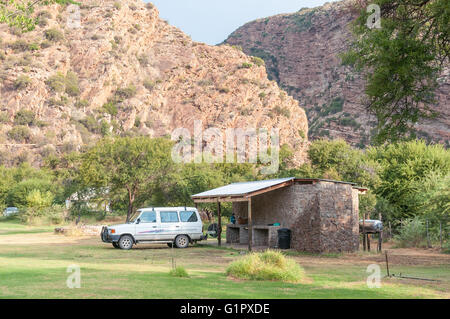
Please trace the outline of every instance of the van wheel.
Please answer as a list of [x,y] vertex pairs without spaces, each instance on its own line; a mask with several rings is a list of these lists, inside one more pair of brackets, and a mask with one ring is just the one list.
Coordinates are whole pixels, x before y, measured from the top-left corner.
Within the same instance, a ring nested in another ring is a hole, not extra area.
[[188,247],[190,241],[188,236],[184,235],[178,235],[175,240],[175,244],[177,248],[184,248]]
[[132,248],[133,244],[133,239],[132,237],[128,235],[123,235],[119,240],[118,244],[120,248],[124,250],[128,250]]
[[118,243],[117,242],[113,242],[112,244],[114,248],[119,249],[120,248]]

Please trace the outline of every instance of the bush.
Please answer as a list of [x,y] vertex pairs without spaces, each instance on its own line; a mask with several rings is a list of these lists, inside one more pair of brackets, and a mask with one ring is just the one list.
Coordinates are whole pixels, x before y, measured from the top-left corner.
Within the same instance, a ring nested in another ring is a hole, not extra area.
[[426,229],[423,221],[417,217],[407,220],[403,222],[398,235],[394,236],[394,240],[397,246],[402,248],[409,247],[422,247],[426,246]]
[[171,276],[178,277],[182,277],[186,278],[189,277],[189,276],[185,268],[181,266],[177,266],[175,269],[171,269],[169,273]]
[[121,88],[117,89],[115,93],[115,97],[118,102],[122,102],[123,100],[128,99],[132,97],[136,94],[136,87],[133,85],[129,85],[129,86],[125,88]]
[[11,139],[17,142],[21,143],[25,142],[29,142],[29,141],[31,137],[31,133],[28,127],[24,126],[15,126],[10,130],[8,131],[7,136]]
[[73,96],[77,96],[80,94],[80,90],[78,81],[78,77],[76,73],[70,71],[66,74],[65,81],[65,91],[68,95]]
[[25,88],[29,86],[31,84],[31,80],[28,76],[24,75],[19,75],[21,76],[18,76],[14,83],[14,87],[16,90],[20,90]]
[[17,125],[33,125],[35,122],[35,115],[33,111],[29,110],[22,109],[17,112],[14,118],[14,123]]
[[226,271],[227,275],[235,278],[251,280],[264,280],[290,282],[299,282],[304,279],[304,270],[293,260],[286,257],[280,252],[268,250],[263,253],[251,253],[233,262],[228,266]]
[[114,116],[118,114],[118,109],[116,105],[112,102],[106,102],[102,107],[103,110],[112,116]]
[[60,41],[64,38],[63,33],[59,30],[55,28],[53,28],[46,30],[44,33],[46,39],[50,41],[56,42]]
[[60,92],[64,91],[65,87],[65,76],[60,72],[55,73],[57,74],[50,76],[46,82],[46,83],[52,90],[56,92]]
[[258,57],[252,57],[252,61],[255,65],[259,66],[263,66],[265,65],[265,61],[262,58]]
[[246,63],[244,63],[239,67],[242,68],[248,69],[252,68],[253,65],[250,63],[244,62]]

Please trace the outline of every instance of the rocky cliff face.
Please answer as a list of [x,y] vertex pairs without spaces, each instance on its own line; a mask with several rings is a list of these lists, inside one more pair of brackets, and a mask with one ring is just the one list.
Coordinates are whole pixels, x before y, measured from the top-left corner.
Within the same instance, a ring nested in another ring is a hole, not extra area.
[[80,10],[81,24],[77,27],[77,10],[55,6],[38,8],[37,13],[40,17],[39,27],[29,33],[23,34],[0,24],[0,145],[2,163],[13,164],[27,159],[39,164],[47,154],[69,151],[94,141],[103,135],[122,134],[157,136],[170,135],[175,128],[184,127],[193,131],[193,120],[202,120],[203,128],[216,127],[223,131],[227,128],[279,128],[281,144],[289,144],[294,151],[296,163],[305,160],[308,126],[304,110],[299,107],[298,102],[280,89],[275,81],[268,80],[265,67],[239,50],[228,45],[212,46],[194,42],[182,32],[159,18],[157,9],[153,5],[133,0],[82,1]]
[[[364,81],[361,76],[342,64],[338,54],[346,51],[351,40],[349,25],[359,13],[353,9],[351,1],[340,2],[328,3],[321,7],[306,9],[290,14],[283,14],[251,22],[238,29],[227,39],[226,43],[241,47],[245,53],[265,59],[270,78],[275,80],[291,95],[295,97],[306,111],[309,119],[310,139],[325,136],[332,138],[340,137],[355,145],[362,147],[368,143],[371,129],[375,126],[375,119],[367,113],[362,104],[364,93]],[[449,73],[447,69],[439,81],[441,85],[437,92],[438,103],[435,107],[442,115],[436,119],[417,124],[418,136],[427,139],[447,143],[450,139],[450,88]]]

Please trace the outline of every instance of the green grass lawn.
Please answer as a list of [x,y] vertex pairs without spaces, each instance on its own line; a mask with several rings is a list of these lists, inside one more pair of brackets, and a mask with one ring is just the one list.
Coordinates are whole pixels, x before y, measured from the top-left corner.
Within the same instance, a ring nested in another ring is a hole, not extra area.
[[[290,258],[293,258],[304,267],[308,280],[301,284],[293,284],[276,282],[238,281],[227,277],[224,272],[228,264],[241,254],[236,250],[200,245],[186,249],[171,249],[166,246],[143,245],[129,251],[115,250],[112,245],[101,243],[100,238],[69,238],[52,234],[49,227],[27,227],[12,221],[0,221],[0,298],[428,298],[448,298],[450,285],[450,265],[421,266],[407,265],[398,266],[398,271],[412,275],[418,274],[441,280],[440,284],[394,279],[383,279],[382,288],[368,288],[366,284],[366,266],[370,264],[346,262],[346,255],[317,256],[313,255],[291,254]],[[81,289],[67,289],[66,282],[69,275],[67,267],[74,264],[81,267]],[[172,257],[178,266],[183,266],[189,273],[190,278],[179,278],[171,276]],[[21,244],[21,240],[27,240],[27,244]]]

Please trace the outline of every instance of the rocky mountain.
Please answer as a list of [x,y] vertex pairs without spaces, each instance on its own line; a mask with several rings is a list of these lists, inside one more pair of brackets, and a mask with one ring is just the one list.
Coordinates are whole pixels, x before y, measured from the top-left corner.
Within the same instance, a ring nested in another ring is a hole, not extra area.
[[305,113],[295,100],[278,87],[277,82],[268,80],[266,70],[260,59],[249,57],[241,51],[228,45],[210,46],[192,41],[187,35],[160,19],[156,8],[139,0],[85,0],[80,7],[38,7],[39,24],[33,32],[23,33],[0,24],[0,163],[13,164],[28,160],[38,165],[49,154],[75,150],[105,135],[117,134],[126,135],[169,136],[174,129],[184,127],[192,131],[194,120],[202,120],[203,128],[216,127],[225,132],[225,128],[280,128],[280,144],[289,144],[294,151],[296,163],[304,161],[307,144],[308,125]]
[[[346,51],[352,38],[349,26],[359,12],[355,8],[353,0],[347,0],[338,2],[328,3],[321,7],[306,9],[290,14],[282,14],[248,23],[232,33],[225,43],[242,48],[245,53],[264,59],[270,78],[274,80],[291,95],[295,97],[306,111],[309,121],[309,137],[313,139],[324,136],[332,138],[340,137],[355,145],[363,147],[369,142],[371,129],[375,126],[375,120],[364,108],[362,101],[364,94],[364,79],[350,68],[342,65],[339,54]],[[438,103],[434,108],[442,114],[438,118],[417,124],[418,137],[450,144],[450,74],[448,69],[439,80],[441,84],[437,92]]]

